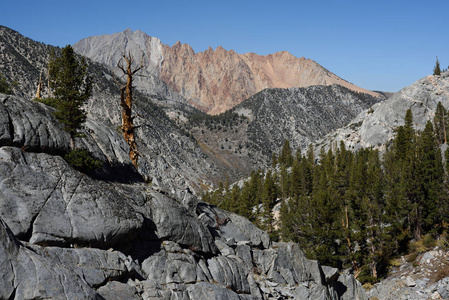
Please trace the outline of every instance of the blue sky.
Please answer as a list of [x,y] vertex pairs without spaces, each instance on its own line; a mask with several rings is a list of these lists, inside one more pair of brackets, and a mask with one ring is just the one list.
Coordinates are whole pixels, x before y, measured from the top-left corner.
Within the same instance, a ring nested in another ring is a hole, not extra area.
[[128,28],[141,30],[151,36],[160,38],[163,43],[173,45],[177,40],[191,45],[196,52],[204,51],[210,46],[214,49],[220,45],[228,50],[232,49],[238,53],[254,52],[263,55],[285,50],[298,57],[302,56],[312,59],[342,78],[366,89],[394,92],[431,73],[437,56],[443,68],[449,66],[449,0],[406,1],[398,0],[357,1],[351,0],[267,1],[263,0],[191,1],[128,1],[104,0],[55,1],[1,0],[0,5],[1,17],[0,24],[11,28],[32,39],[56,46],[62,46],[75,43],[84,37],[119,32]]

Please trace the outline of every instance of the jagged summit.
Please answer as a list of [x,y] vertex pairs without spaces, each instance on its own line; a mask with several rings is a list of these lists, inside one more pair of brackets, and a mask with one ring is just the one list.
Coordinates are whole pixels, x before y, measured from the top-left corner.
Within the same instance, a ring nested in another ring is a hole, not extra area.
[[[193,106],[210,114],[218,114],[233,107],[249,97],[266,88],[278,88],[305,87],[315,85],[328,85],[339,84],[351,90],[369,94],[376,97],[382,97],[379,93],[366,90],[347,82],[321,66],[313,60],[302,57],[298,58],[286,51],[282,51],[267,55],[260,55],[253,53],[238,54],[233,50],[227,50],[219,45],[215,50],[211,47],[204,51],[196,53],[191,46],[177,41],[173,46],[165,45],[158,39],[147,35],[141,31],[127,29],[123,32],[107,35],[95,36],[84,39],[74,45],[74,49],[81,54],[111,67],[115,67],[122,51],[131,51],[135,57],[143,54],[147,73],[158,78],[190,102]],[[145,90],[145,82],[143,81],[137,85],[141,90]]]

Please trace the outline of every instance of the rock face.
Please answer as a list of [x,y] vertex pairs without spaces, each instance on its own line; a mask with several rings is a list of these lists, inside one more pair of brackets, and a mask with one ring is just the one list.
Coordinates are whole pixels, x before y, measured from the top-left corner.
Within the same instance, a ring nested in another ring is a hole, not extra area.
[[128,176],[133,167],[113,134],[106,130],[101,138],[91,129],[101,125],[92,121],[78,145],[87,149],[104,161],[103,173],[94,173],[92,177],[72,169],[61,156],[67,149],[69,142],[51,114],[51,109],[33,101],[1,95],[0,120],[8,120],[8,116],[17,116],[7,129],[4,125],[0,142],[0,264],[0,299],[11,299],[243,299],[366,299],[363,289],[354,278],[341,276],[334,270],[321,267],[317,262],[308,260],[296,244],[273,243],[265,232],[258,229],[249,221],[239,216],[198,201],[189,190],[169,193],[132,177],[127,181],[102,180],[110,172],[118,172],[114,166],[119,164],[129,170],[121,176]]
[[[220,47],[214,50],[210,48],[202,52],[195,53],[189,45],[178,42],[171,47],[163,44],[159,39],[151,37],[138,30],[134,32],[128,29],[123,32],[110,35],[95,36],[84,39],[75,44],[74,48],[78,53],[114,68],[120,58],[123,51],[132,53],[136,58],[143,57],[146,68],[145,73],[149,79],[138,81],[137,85],[141,90],[152,91],[158,86],[162,87],[161,83],[156,81],[161,80],[197,108],[210,114],[218,114],[231,108],[260,91],[267,88],[283,88],[338,84],[357,92],[367,93],[373,96],[380,97],[379,93],[368,91],[352,84],[338,77],[310,59],[298,58],[285,51],[263,56],[252,53],[238,54],[232,50],[228,51]],[[175,96],[171,93],[169,98]]]
[[343,141],[348,149],[358,149],[362,147],[373,147],[381,150],[385,149],[385,145],[394,138],[394,129],[404,124],[404,118],[407,110],[411,109],[416,130],[423,130],[427,121],[433,121],[434,113],[439,101],[447,110],[449,107],[449,71],[438,76],[429,75],[417,81],[408,87],[404,88],[386,100],[373,106],[372,108],[361,113],[346,126],[333,132],[316,142],[316,146],[317,150],[322,147],[327,148],[336,142]]

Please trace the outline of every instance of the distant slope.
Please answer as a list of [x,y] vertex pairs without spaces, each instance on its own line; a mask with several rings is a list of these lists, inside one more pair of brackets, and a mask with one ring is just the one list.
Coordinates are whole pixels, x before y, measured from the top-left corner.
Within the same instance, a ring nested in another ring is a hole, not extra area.
[[435,76],[429,75],[417,81],[408,87],[404,88],[386,100],[373,106],[372,110],[368,110],[361,113],[346,126],[327,135],[316,143],[317,152],[320,147],[328,148],[333,143],[343,141],[349,149],[358,149],[364,147],[374,147],[382,150],[393,138],[395,128],[404,124],[404,119],[406,111],[410,108],[412,111],[415,125],[417,130],[423,130],[426,122],[433,119],[435,110],[438,103],[440,101],[447,110],[449,107],[449,71],[439,76]]
[[[272,152],[279,152],[285,140],[289,140],[293,149],[299,148],[304,149],[311,143],[329,132],[345,125],[359,113],[379,101],[370,95],[358,93],[338,85],[330,86],[316,86],[301,88],[279,89],[266,89],[244,101],[228,112],[226,124],[215,122],[206,121],[201,125],[195,125],[190,130],[197,141],[206,149],[206,153],[211,155],[247,175],[251,170],[269,167]],[[233,112],[247,119],[243,122],[230,120]],[[236,179],[230,176],[229,180]]]
[[40,72],[44,70],[44,76],[50,52],[54,47],[25,38],[13,30],[0,25],[0,71],[6,78],[7,82],[17,82],[14,91],[17,95],[24,96],[28,98],[34,97],[39,79]]
[[314,86],[302,88],[278,89],[266,89],[235,107],[234,112],[246,115],[252,119],[248,127],[248,133],[249,139],[257,143],[267,151],[278,151],[284,140],[289,140],[292,148],[306,148],[309,144],[327,133],[348,123],[359,113],[379,101],[370,95],[355,92],[338,85],[330,86]]
[[159,39],[151,37],[138,30],[133,32],[129,28],[123,32],[110,35],[95,36],[86,38],[74,45],[75,50],[81,54],[111,67],[115,67],[122,51],[130,51],[136,57],[143,55],[146,68],[145,73],[149,79],[142,79],[137,86],[143,90],[148,86],[154,86],[155,77],[159,78],[173,90],[181,95],[197,108],[210,114],[218,114],[233,107],[249,97],[266,88],[278,88],[301,87],[316,85],[329,85],[338,84],[355,91],[366,93],[376,97],[383,97],[383,95],[360,88],[340,78],[310,59],[298,58],[285,51],[263,56],[252,53],[240,54],[218,47],[215,51],[211,48],[202,52],[195,53],[189,45],[178,42],[171,47],[163,44]]

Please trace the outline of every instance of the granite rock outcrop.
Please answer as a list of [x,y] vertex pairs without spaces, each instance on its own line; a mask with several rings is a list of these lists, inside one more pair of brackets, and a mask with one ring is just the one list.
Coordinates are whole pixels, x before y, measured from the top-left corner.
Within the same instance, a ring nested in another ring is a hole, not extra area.
[[334,144],[343,141],[348,149],[355,150],[362,148],[373,147],[380,150],[385,150],[386,147],[394,137],[395,128],[404,124],[405,113],[410,108],[413,114],[413,120],[416,130],[423,130],[427,121],[433,121],[435,111],[439,101],[447,110],[449,107],[449,72],[445,72],[439,76],[429,75],[402,89],[386,100],[375,104],[370,108],[362,112],[347,125],[328,134],[321,139],[317,140],[315,144],[318,152],[321,147],[327,149]]
[[[367,299],[361,286],[353,277],[348,278],[339,275],[336,269],[323,268],[315,261],[307,260],[297,245],[271,242],[267,233],[257,229],[249,220],[201,202],[189,190],[169,192],[134,177],[127,181],[105,180],[108,172],[116,173],[112,162],[133,168],[128,157],[114,154],[123,152],[118,141],[107,145],[105,141],[114,141],[113,133],[107,138],[95,139],[91,130],[85,130],[85,136],[79,139],[78,145],[87,149],[104,161],[103,174],[84,174],[72,168],[61,156],[67,149],[69,141],[59,137],[61,126],[54,120],[50,109],[39,103],[1,94],[1,120],[6,119],[18,107],[22,112],[11,126],[4,128],[0,146],[0,264],[2,268],[0,279],[0,299],[36,299],[40,298],[71,299],[277,299]],[[20,136],[35,136],[33,139],[13,139],[15,130],[21,124],[54,124],[45,131],[43,126],[24,126]],[[346,288],[338,289],[344,283]]]

